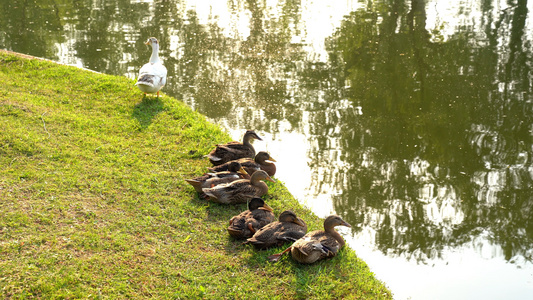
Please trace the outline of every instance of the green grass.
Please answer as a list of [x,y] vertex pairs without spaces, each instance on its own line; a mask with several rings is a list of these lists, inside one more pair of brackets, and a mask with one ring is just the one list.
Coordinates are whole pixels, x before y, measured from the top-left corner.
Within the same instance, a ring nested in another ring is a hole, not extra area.
[[[0,52],[0,197],[0,296],[9,299],[43,298],[134,299],[148,298],[167,299],[327,299],[391,299],[391,292],[376,278],[350,248],[343,249],[337,257],[309,266],[297,264],[287,256],[277,263],[268,263],[265,258],[283,248],[259,251],[230,238],[226,231],[229,218],[245,209],[244,205],[218,205],[201,200],[184,179],[200,175],[210,163],[202,157],[217,143],[229,141],[229,136],[178,100],[170,97],[142,99],[142,94],[129,79],[99,74],[35,59],[29,59]],[[270,184],[269,194],[264,197],[277,214],[286,209],[292,209],[308,223],[310,230],[321,228],[322,221],[298,204],[281,183]]]

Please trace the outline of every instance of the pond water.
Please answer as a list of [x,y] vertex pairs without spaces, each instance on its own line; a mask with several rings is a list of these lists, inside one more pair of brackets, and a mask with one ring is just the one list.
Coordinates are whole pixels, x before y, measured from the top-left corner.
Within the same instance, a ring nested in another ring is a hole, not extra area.
[[341,230],[352,248],[391,289],[396,299],[531,299],[533,295],[533,165],[533,110],[532,79],[533,4],[525,0],[389,1],[193,0],[81,0],[77,1],[29,0],[0,0],[0,47],[106,73],[136,77],[139,68],[149,59],[150,49],[142,43],[151,35],[160,39],[161,56],[170,74],[163,92],[182,100],[227,130],[238,141],[246,129],[255,129],[265,141],[255,143],[256,149],[269,151],[278,162],[278,177],[301,202],[322,217],[335,212],[354,226],[351,230]]

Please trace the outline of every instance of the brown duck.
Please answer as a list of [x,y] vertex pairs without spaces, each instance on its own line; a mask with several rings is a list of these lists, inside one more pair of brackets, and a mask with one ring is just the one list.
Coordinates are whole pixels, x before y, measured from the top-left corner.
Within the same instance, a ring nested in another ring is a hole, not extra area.
[[246,171],[242,167],[240,163],[236,161],[234,161],[228,164],[228,170],[219,172],[207,173],[201,176],[191,179],[186,179],[186,181],[193,186],[198,193],[203,193],[202,188],[208,188],[213,187],[217,185],[231,182],[236,180],[243,179],[249,179],[250,177]]
[[250,238],[244,244],[250,243],[259,249],[265,249],[270,247],[279,246],[287,242],[293,242],[304,236],[307,231],[307,224],[293,212],[288,209],[280,214],[278,221],[268,224],[259,230]]
[[268,186],[261,180],[267,180],[272,182],[276,182],[264,171],[260,170],[253,173],[250,179],[240,179],[227,184],[218,185],[211,188],[203,188],[202,191],[207,195],[208,199],[215,202],[228,204],[239,203],[246,203],[254,197],[260,197],[268,192]]
[[316,230],[308,233],[304,236],[296,241],[293,245],[285,250],[281,253],[273,255],[269,257],[269,261],[278,261],[283,254],[290,251],[292,258],[301,263],[310,264],[322,259],[335,256],[340,248],[344,246],[345,242],[341,235],[333,228],[336,226],[344,226],[351,227],[351,225],[346,222],[340,217],[336,215],[331,215],[326,218],[324,222],[324,230]]
[[254,148],[251,143],[251,140],[254,139],[262,140],[253,130],[249,130],[244,134],[242,143],[234,141],[226,144],[220,144],[215,147],[207,156],[213,165],[220,165],[230,161],[245,157],[254,158],[256,153]]
[[[254,159],[248,158],[242,158],[237,160],[248,173],[251,174],[258,170],[262,170],[266,171],[269,176],[274,176],[276,172],[276,165],[271,162],[276,162],[267,152],[261,151],[257,153]],[[230,162],[219,165],[207,169],[213,172],[218,172],[227,170]]]
[[272,208],[266,204],[264,200],[258,197],[256,197],[251,199],[248,205],[248,209],[238,215],[231,218],[229,227],[227,228],[228,232],[232,237],[240,239],[241,238],[250,238],[258,230],[266,225],[275,221],[275,217]]

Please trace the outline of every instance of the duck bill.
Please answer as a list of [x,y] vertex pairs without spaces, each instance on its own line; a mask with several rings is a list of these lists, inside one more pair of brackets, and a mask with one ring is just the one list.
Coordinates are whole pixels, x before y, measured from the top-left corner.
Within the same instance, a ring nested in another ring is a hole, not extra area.
[[273,162],[277,162],[276,161],[274,158],[270,157],[269,156],[268,160]]
[[242,166],[240,169],[241,170],[239,170],[236,172],[244,175],[248,175],[248,174]]
[[269,176],[265,179],[271,182],[275,183],[276,181]]
[[303,221],[298,218],[299,219],[297,219],[293,222],[303,227],[307,226],[303,223]]
[[268,211],[273,212],[273,210],[269,205],[265,203],[262,208],[261,206],[259,209],[262,209]]
[[149,39],[143,44],[148,45],[152,44],[151,43],[150,39]]
[[352,227],[350,224],[345,221],[342,221],[344,222],[340,224],[340,225],[348,227]]

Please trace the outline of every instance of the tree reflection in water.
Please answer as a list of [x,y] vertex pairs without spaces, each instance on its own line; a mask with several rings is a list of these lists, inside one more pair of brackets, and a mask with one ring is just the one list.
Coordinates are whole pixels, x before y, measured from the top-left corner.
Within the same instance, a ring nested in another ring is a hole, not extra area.
[[[482,39],[466,29],[438,43],[426,29],[424,5],[412,0],[410,8],[405,5],[382,6],[379,10],[359,10],[347,17],[329,42],[333,69],[342,76],[336,82],[349,82],[350,87],[344,90],[344,95],[352,104],[362,108],[363,114],[354,118],[353,106],[329,113],[340,118],[328,124],[339,131],[325,130],[315,132],[315,136],[327,136],[327,140],[338,139],[327,156],[328,147],[314,147],[313,159],[324,178],[337,177],[338,189],[343,191],[334,201],[335,209],[363,230],[373,232],[377,247],[389,255],[402,255],[422,262],[438,257],[443,248],[470,242],[482,233],[495,245],[499,245],[507,261],[519,258],[531,261],[533,226],[531,211],[533,203],[531,190],[533,171],[530,161],[532,129],[530,67],[524,62],[531,58],[529,42],[522,42],[527,11],[524,1],[504,12],[494,22],[490,17],[491,11],[485,11],[484,25],[486,38]],[[351,163],[337,171],[321,167],[333,164],[339,158]],[[510,37],[505,45],[500,41],[503,32]],[[336,89],[342,90],[343,86],[337,84]],[[321,182],[315,182],[319,191]]]

